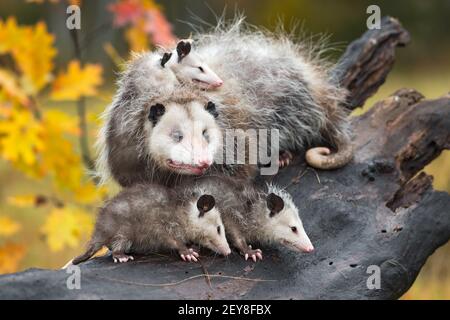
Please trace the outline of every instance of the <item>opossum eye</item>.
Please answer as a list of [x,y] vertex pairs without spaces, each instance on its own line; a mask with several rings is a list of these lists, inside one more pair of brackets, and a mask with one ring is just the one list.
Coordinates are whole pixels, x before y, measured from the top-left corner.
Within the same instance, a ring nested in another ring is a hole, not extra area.
[[152,123],[155,126],[161,116],[165,113],[165,109],[164,105],[158,103],[152,106],[151,106],[148,118]]
[[203,74],[204,70],[200,65],[198,68]]
[[221,232],[221,228],[219,225],[217,228],[217,232],[220,236]]
[[181,131],[177,130],[176,130],[172,132],[172,137],[175,142],[181,142],[181,141],[183,138],[184,137]]
[[217,118],[219,114],[218,113],[216,109],[216,105],[213,102],[209,101],[206,106],[206,110],[211,114],[215,117],[213,118]]
[[297,233],[297,227],[293,226],[292,228],[291,226],[291,230],[295,233]]
[[205,140],[209,142],[209,135],[206,129],[202,132],[204,139],[205,137]]

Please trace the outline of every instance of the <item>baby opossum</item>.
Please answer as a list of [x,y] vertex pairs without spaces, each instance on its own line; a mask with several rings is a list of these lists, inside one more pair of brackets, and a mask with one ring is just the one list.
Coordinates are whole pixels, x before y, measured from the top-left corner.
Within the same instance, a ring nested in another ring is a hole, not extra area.
[[[164,53],[159,62],[161,67],[170,69],[176,77],[181,83],[190,83],[192,82],[202,88],[207,89],[220,87],[223,83],[223,82],[215,72],[203,61],[202,57],[192,50],[192,41],[188,39],[178,41],[177,47],[173,51]],[[143,59],[145,62],[147,59],[150,66],[154,63],[153,53],[147,53],[147,56]],[[151,77],[149,81],[154,81]]]
[[192,189],[198,189],[202,192],[207,192],[215,198],[218,209],[221,213],[226,232],[227,238],[230,242],[246,259],[251,258],[255,261],[262,258],[262,250],[252,248],[251,244],[265,244],[278,243],[298,252],[312,252],[314,248],[304,229],[298,210],[291,197],[287,192],[271,184],[265,186],[265,189],[259,189],[249,183],[238,182],[234,179],[221,176],[204,176],[195,179],[194,188],[189,181],[190,189],[181,185],[177,194],[182,194],[183,189],[188,197]]
[[[198,34],[195,38],[197,52],[204,57],[206,63],[224,79],[224,86],[217,92],[207,92],[217,103],[221,102],[221,94],[227,96],[234,95],[247,102],[244,106],[247,116],[233,124],[234,127],[275,128],[280,132],[280,150],[289,151],[306,151],[306,160],[312,166],[324,169],[331,169],[343,166],[352,159],[353,152],[350,140],[349,123],[347,115],[342,107],[347,92],[334,83],[329,73],[330,65],[318,57],[314,50],[301,44],[295,43],[285,34],[271,34],[260,29],[247,25],[242,17],[238,18],[228,26],[222,21],[209,33]],[[224,102],[222,109],[226,112],[228,102]],[[337,153],[331,154],[329,147],[335,149]],[[312,146],[323,146],[327,146],[306,150]]]
[[114,262],[126,262],[133,259],[132,254],[145,254],[163,249],[176,249],[183,260],[197,261],[198,253],[185,245],[190,242],[197,243],[221,254],[227,255],[231,252],[225,236],[225,231],[219,211],[215,206],[215,199],[210,195],[204,194],[200,195],[196,194],[189,197],[182,202],[178,202],[173,190],[153,184],[141,184],[125,189],[107,203],[99,212],[96,223],[95,230],[89,243],[86,252],[73,260],[73,264],[78,264],[89,259],[102,247],[106,246],[111,250]]

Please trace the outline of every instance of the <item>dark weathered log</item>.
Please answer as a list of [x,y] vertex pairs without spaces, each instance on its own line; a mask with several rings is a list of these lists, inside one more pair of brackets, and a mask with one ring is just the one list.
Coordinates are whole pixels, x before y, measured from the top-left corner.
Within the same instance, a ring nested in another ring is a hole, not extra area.
[[[317,251],[311,254],[298,254],[281,247],[264,249],[265,259],[260,263],[247,262],[236,254],[228,258],[205,255],[199,264],[188,264],[173,256],[154,255],[121,265],[113,264],[109,257],[95,259],[81,266],[81,290],[69,290],[65,284],[69,275],[65,271],[33,270],[0,277],[0,298],[73,299],[125,298],[130,299],[183,299],[187,298],[210,299],[286,299],[290,298],[383,299],[398,298],[410,287],[427,258],[440,246],[450,240],[450,194],[433,191],[431,184],[432,178],[424,173],[417,174],[444,149],[450,148],[450,95],[434,100],[425,100],[421,94],[413,90],[402,89],[377,104],[366,114],[353,118],[355,153],[354,161],[342,169],[333,171],[317,171],[305,166],[300,157],[296,161],[273,178],[274,182],[287,187],[299,208],[305,227]],[[367,55],[355,54],[353,63],[349,60],[351,55],[346,54],[346,71],[341,68],[343,83],[348,83],[353,101],[363,101],[381,84],[388,70],[371,75],[365,75],[373,69]],[[370,274],[379,267],[381,280],[379,289],[367,286]],[[392,54],[393,44],[375,49],[374,56],[388,56]],[[366,48],[365,41],[372,39],[365,34],[354,47]],[[382,50],[389,50],[390,54],[382,54]]]
[[342,56],[334,73],[335,77],[340,84],[349,90],[349,94],[347,107],[352,110],[363,105],[366,100],[375,93],[384,82],[394,63],[395,57],[395,47],[406,45],[410,39],[409,34],[394,17],[384,17],[381,22],[381,28],[367,31],[360,39],[352,42]]

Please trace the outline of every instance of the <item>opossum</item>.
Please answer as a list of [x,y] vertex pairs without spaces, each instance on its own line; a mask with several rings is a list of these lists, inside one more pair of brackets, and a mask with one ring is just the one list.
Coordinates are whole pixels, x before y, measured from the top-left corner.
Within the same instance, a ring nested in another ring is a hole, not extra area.
[[126,262],[134,259],[132,254],[145,254],[163,249],[175,249],[184,261],[197,261],[198,253],[185,245],[190,242],[197,243],[223,255],[227,255],[231,252],[225,236],[225,231],[219,211],[215,206],[215,200],[213,196],[206,194],[194,194],[180,203],[170,189],[154,184],[141,184],[125,189],[107,203],[100,211],[98,215],[94,232],[85,252],[73,260],[73,264],[78,264],[89,259],[102,247],[106,246],[111,250],[114,262]]
[[234,179],[221,176],[202,176],[189,183],[189,188],[181,185],[176,193],[182,195],[184,190],[185,194],[189,196],[192,189],[198,189],[202,192],[207,192],[215,198],[218,209],[221,213],[226,232],[227,239],[246,259],[251,258],[255,261],[262,258],[262,250],[252,248],[251,244],[268,244],[277,243],[299,252],[312,252],[314,248],[304,229],[298,210],[291,197],[286,191],[272,184],[267,184],[263,188],[259,188],[250,183],[239,182]]
[[[299,152],[307,150],[306,159],[311,166],[323,169],[331,169],[343,166],[352,159],[353,152],[350,140],[350,133],[348,117],[342,106],[345,102],[346,90],[338,86],[329,73],[331,65],[319,57],[314,50],[299,43],[295,43],[284,33],[275,34],[247,25],[241,16],[228,25],[221,20],[211,32],[198,34],[194,37],[197,51],[208,65],[224,79],[224,84],[218,92],[207,93],[219,103],[223,95],[228,98],[230,94],[248,102],[243,106],[247,115],[232,125],[236,127],[271,128],[278,129],[280,134],[280,149],[288,153],[282,156],[282,163],[290,158],[289,151]],[[223,109],[227,109],[228,102],[224,102]],[[317,148],[307,149],[313,146],[324,146]],[[331,154],[330,148],[334,149],[336,153]],[[247,120],[251,123],[242,123]]]
[[133,74],[133,70],[129,70],[122,79],[119,91],[114,101],[104,113],[105,123],[100,133],[98,144],[100,148],[100,154],[97,161],[97,171],[104,182],[111,175],[121,186],[129,186],[136,183],[149,182],[158,183],[168,186],[175,184],[186,176],[203,174],[212,164],[215,156],[222,147],[222,132],[216,121],[217,113],[214,103],[191,88],[183,85],[179,85],[160,93],[150,92],[146,94],[135,88],[143,84],[142,79],[138,78]]
[[[210,159],[220,151],[219,134],[211,138],[207,148],[194,148],[194,139],[199,146],[203,138],[201,133],[190,130],[190,139],[185,140],[184,153],[182,157],[168,155],[166,151],[177,145],[176,134],[171,136],[170,131],[176,132],[178,126],[193,127],[194,123],[211,128],[216,128],[221,134],[227,129],[278,129],[280,134],[281,165],[290,161],[290,151],[301,152],[313,146],[325,145],[325,147],[308,149],[306,159],[310,165],[325,169],[337,168],[351,160],[353,154],[347,116],[339,104],[343,103],[345,91],[334,84],[327,76],[326,64],[312,57],[304,56],[310,53],[283,36],[276,37],[256,30],[248,31],[241,20],[227,29],[219,25],[215,31],[198,37],[196,49],[208,64],[226,80],[218,90],[198,90],[187,83],[180,85],[179,81],[164,80],[167,67],[161,68],[161,82],[166,84],[155,86],[148,79],[160,73],[149,74],[139,60],[131,64],[119,81],[119,90],[113,102],[105,112],[105,122],[98,141],[101,150],[96,168],[104,182],[111,175],[123,186],[146,181],[174,185],[188,175],[205,174]],[[159,104],[174,110],[160,117],[164,125],[157,126],[147,120],[152,107]],[[226,164],[218,169],[228,167],[226,173],[251,177],[255,174],[252,166],[230,166]],[[193,105],[212,105],[210,119],[199,112],[193,117],[189,111]],[[158,62],[165,65],[177,56],[179,51]],[[163,138],[159,149],[151,149],[157,136]],[[327,156],[331,148],[338,149],[336,153]],[[199,160],[208,154],[206,164]],[[173,164],[181,163],[179,167],[169,165],[172,159]],[[168,119],[168,114],[173,114],[173,120]]]
[[[159,62],[161,67],[170,69],[176,77],[181,83],[193,83],[204,89],[216,88],[221,86],[223,82],[219,77],[203,60],[192,48],[192,41],[188,39],[178,41],[176,48],[173,51],[164,53]],[[148,58],[143,59],[149,61],[151,67],[154,63],[154,58],[152,58],[152,53],[148,53]],[[154,81],[151,77],[148,81]]]

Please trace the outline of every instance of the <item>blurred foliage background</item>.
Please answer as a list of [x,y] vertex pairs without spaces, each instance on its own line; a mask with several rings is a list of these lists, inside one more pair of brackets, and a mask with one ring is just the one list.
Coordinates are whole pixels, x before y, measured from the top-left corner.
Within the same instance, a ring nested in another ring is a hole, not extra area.
[[[94,155],[93,145],[99,124],[99,116],[111,99],[115,89],[114,82],[122,64],[129,56],[129,52],[151,49],[156,45],[170,46],[176,38],[188,37],[193,30],[191,24],[200,21],[213,24],[223,12],[231,18],[236,10],[244,13],[252,24],[274,29],[280,21],[288,31],[298,23],[300,32],[307,35],[327,34],[333,49],[328,52],[330,59],[337,59],[346,45],[366,30],[367,5],[378,4],[382,14],[397,17],[411,34],[413,40],[407,47],[398,50],[396,64],[386,83],[359,113],[364,112],[377,100],[385,97],[401,87],[413,87],[431,99],[450,91],[450,0],[422,1],[364,1],[248,0],[237,1],[111,0],[1,0],[0,5],[0,274],[19,271],[30,267],[59,268],[80,251],[92,230],[96,209],[105,197],[117,191],[117,186],[111,185],[100,188],[88,177]],[[430,257],[412,288],[404,295],[403,299],[450,299],[450,245],[446,244]],[[445,152],[424,170],[434,176],[434,188],[450,192],[450,152]],[[75,35],[66,28],[66,10],[69,5],[79,5],[81,9],[81,30]]]

